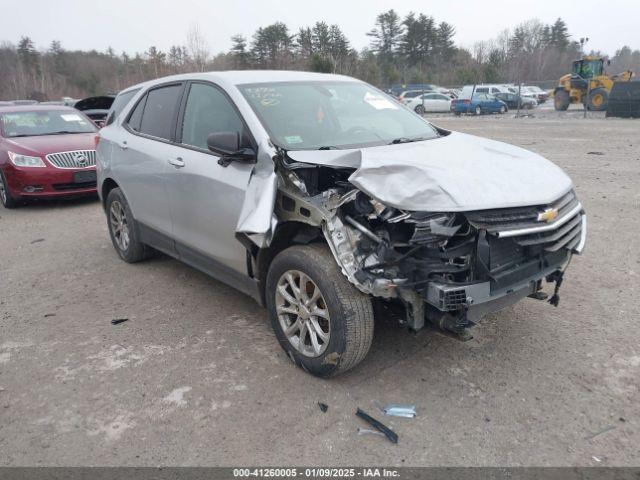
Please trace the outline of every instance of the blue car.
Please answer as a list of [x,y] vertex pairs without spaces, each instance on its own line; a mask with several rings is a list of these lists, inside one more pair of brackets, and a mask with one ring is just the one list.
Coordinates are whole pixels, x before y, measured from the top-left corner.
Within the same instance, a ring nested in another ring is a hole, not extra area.
[[459,115],[463,113],[472,113],[479,115],[486,113],[505,113],[508,111],[508,107],[506,103],[498,99],[492,95],[479,93],[474,95],[471,99],[456,99],[451,101],[451,110],[454,114]]

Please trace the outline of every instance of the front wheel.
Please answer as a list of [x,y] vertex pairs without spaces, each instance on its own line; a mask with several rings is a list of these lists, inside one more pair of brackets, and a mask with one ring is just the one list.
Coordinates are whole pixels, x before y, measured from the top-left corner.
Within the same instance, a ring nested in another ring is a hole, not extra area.
[[16,199],[12,197],[12,196],[9,190],[8,184],[6,181],[4,174],[0,170],[0,200],[3,206],[8,209],[11,209],[16,207],[18,203]]
[[475,115],[480,115],[482,114],[482,110],[480,106],[479,105],[475,107]]
[[589,93],[587,103],[588,109],[592,111],[603,111],[607,109],[608,103],[608,97],[609,95],[606,89],[602,88],[596,88]]
[[500,107],[500,114],[505,114],[507,111],[506,107],[504,105]]
[[355,288],[340,271],[333,256],[325,245],[302,245],[288,248],[278,254],[270,265],[266,282],[266,298],[268,311],[273,329],[281,346],[293,362],[307,372],[320,377],[329,377],[351,369],[363,360],[371,345],[374,327],[374,316],[370,297]]
[[417,105],[414,110],[417,114],[422,115],[425,113],[425,110],[423,106],[421,105]]
[[568,91],[561,89],[557,89],[554,94],[554,107],[556,111],[566,111],[570,105],[571,99],[570,95]]

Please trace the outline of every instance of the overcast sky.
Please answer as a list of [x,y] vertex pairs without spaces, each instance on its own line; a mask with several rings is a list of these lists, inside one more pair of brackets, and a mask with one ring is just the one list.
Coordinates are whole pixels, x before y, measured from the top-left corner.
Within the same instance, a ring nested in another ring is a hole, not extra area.
[[129,0],[0,0],[0,39],[16,43],[22,34],[30,36],[39,48],[47,47],[53,39],[61,40],[64,48],[104,50],[111,45],[117,52],[143,52],[152,44],[164,51],[174,44],[186,44],[187,31],[195,22],[207,39],[212,53],[228,50],[231,35],[239,33],[249,38],[257,28],[278,21],[286,22],[293,34],[300,27],[322,20],[340,25],[355,48],[360,49],[368,44],[367,32],[373,27],[377,14],[391,8],[404,15],[411,11],[426,13],[437,20],[452,23],[456,29],[455,41],[459,45],[469,47],[476,41],[490,39],[500,31],[534,17],[549,24],[559,16],[565,19],[573,38],[590,37],[588,48],[612,54],[624,44],[640,49],[640,0],[580,0],[490,0],[486,1],[464,0],[375,0],[361,1],[339,0]]

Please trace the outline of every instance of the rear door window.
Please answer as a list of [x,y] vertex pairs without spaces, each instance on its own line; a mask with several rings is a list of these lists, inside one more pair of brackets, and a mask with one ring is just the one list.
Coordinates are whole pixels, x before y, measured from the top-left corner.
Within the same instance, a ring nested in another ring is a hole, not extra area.
[[488,93],[489,91],[489,89],[484,87],[478,87],[477,89],[476,87],[476,92],[479,93]]
[[181,84],[176,84],[157,88],[148,92],[140,124],[140,133],[167,140],[172,140],[176,116],[183,85]]

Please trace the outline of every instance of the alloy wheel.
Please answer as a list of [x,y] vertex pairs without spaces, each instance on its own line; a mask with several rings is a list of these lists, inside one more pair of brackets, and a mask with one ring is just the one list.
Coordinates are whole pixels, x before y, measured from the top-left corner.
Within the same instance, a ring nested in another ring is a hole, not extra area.
[[7,193],[3,178],[0,174],[0,201],[1,199],[3,205],[7,203]]
[[112,234],[119,249],[125,251],[128,249],[130,241],[129,233],[129,229],[124,208],[120,202],[116,200],[111,203],[109,218]]
[[330,318],[326,303],[319,287],[309,276],[299,270],[288,270],[278,280],[275,296],[275,303],[276,311],[281,328],[285,336],[294,348],[303,355],[309,357],[317,357],[323,354],[327,348],[330,337]]

